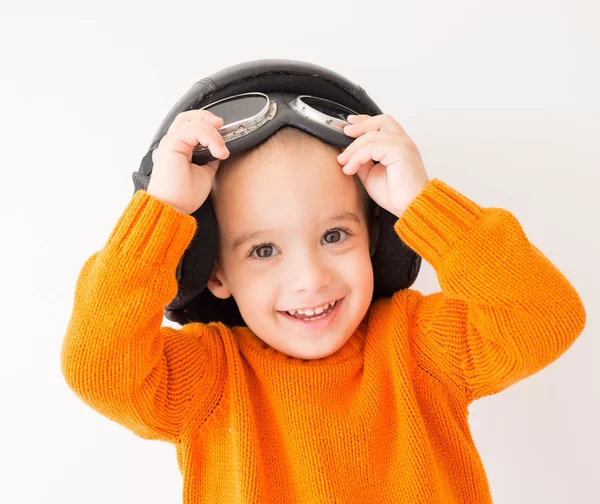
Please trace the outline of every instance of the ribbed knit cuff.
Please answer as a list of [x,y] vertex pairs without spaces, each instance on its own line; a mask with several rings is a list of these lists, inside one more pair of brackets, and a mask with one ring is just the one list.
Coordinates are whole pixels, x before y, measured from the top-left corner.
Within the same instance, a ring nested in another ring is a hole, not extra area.
[[424,188],[395,223],[394,228],[400,238],[413,250],[434,267],[440,263],[448,252],[483,218],[483,208],[437,178],[430,180]]
[[107,248],[115,249],[121,254],[126,254],[129,258],[134,257],[146,264],[175,268],[194,235],[198,223],[192,216],[180,213],[169,205],[153,197],[144,190],[138,190],[133,196],[114,228],[107,242]]

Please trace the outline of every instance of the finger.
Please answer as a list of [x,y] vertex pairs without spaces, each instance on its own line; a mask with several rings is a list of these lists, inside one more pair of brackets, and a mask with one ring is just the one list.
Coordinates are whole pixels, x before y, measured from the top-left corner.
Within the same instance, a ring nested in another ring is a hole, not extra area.
[[159,147],[163,146],[168,149],[190,156],[191,156],[193,148],[199,144],[208,148],[212,155],[223,160],[229,156],[229,151],[225,145],[224,139],[216,129],[208,123],[201,121],[192,121],[189,127],[185,127],[179,128],[169,133],[162,138]]
[[343,165],[349,160],[356,150],[360,148],[368,142],[385,140],[386,141],[398,141],[398,135],[389,132],[371,131],[363,134],[353,141],[337,158],[339,163]]
[[352,123],[357,123],[366,120],[366,119],[372,117],[366,114],[359,114],[357,115],[349,115],[347,118],[347,122]]
[[372,117],[368,117],[364,120],[352,124],[344,128],[344,132],[354,134],[360,134],[367,131],[389,131],[398,134],[407,135],[402,127],[393,117],[388,114],[381,114]]
[[356,152],[350,159],[347,164],[343,168],[343,172],[348,175],[352,175],[356,174],[361,166],[373,161],[371,154],[368,149],[361,149]]
[[167,131],[183,126],[190,122],[197,120],[202,120],[212,125],[216,128],[222,127],[224,120],[220,117],[207,110],[199,110],[195,109],[182,112],[177,115]]
[[202,120],[211,123],[220,122],[224,121],[222,117],[216,115],[208,110],[193,109],[193,110],[184,111],[177,116],[182,124],[187,121]]
[[[192,133],[202,131],[213,141],[208,144],[208,146],[216,148],[229,156],[229,151],[222,135],[211,122],[215,120],[209,117],[207,121],[201,118],[192,120],[181,125],[179,129],[190,129]],[[207,146],[207,144],[205,144],[200,141],[200,137],[196,137],[202,146]],[[219,117],[215,119],[222,121]]]
[[354,153],[343,168],[344,173],[351,175],[355,174],[359,170],[361,166],[371,161],[381,162],[382,164],[386,166],[392,163],[395,157],[392,153],[393,146],[382,142],[371,142],[366,144]]
[[215,147],[219,144],[221,145],[220,150],[229,154],[229,152],[222,134],[217,130],[217,126],[221,126],[222,120],[217,117],[216,119],[219,123],[214,123],[215,119],[208,117],[207,121],[201,118],[191,119],[179,126],[178,130],[185,129],[191,129],[195,132],[197,128],[205,129],[215,142]]

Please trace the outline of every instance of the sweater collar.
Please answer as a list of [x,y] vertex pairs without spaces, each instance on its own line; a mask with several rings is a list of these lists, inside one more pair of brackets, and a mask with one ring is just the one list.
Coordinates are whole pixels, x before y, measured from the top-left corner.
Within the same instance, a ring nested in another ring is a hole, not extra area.
[[342,347],[332,354],[320,359],[307,360],[294,357],[281,352],[264,342],[247,327],[237,326],[233,327],[234,338],[242,355],[249,361],[262,366],[267,366],[275,364],[281,364],[298,368],[323,367],[333,366],[362,356],[368,327],[368,312],[359,325]]

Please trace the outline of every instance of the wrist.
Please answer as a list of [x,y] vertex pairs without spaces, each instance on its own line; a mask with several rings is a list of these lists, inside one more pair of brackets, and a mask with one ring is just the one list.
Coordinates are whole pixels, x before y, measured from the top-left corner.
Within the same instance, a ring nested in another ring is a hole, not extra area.
[[152,191],[148,190],[149,188],[146,191],[151,197],[159,201],[164,204],[169,206],[179,213],[182,214],[189,215],[189,213],[181,209],[175,205],[174,205],[167,200],[162,198],[162,197],[153,193]]

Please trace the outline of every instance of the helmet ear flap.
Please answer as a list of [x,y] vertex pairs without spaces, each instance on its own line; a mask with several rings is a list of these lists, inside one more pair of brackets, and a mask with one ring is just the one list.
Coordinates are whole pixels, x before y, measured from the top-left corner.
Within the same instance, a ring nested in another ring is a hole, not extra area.
[[140,190],[147,190],[150,180],[150,176],[140,174],[139,172],[133,172],[132,177],[134,185],[134,193]]

